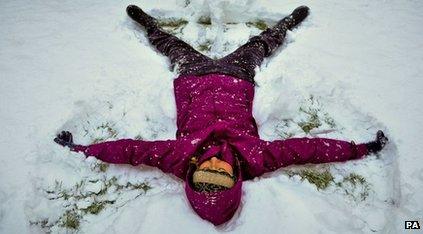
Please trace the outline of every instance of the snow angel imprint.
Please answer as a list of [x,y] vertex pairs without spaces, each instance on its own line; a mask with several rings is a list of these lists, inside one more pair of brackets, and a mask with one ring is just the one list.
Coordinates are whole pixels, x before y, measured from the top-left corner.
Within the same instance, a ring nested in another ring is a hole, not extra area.
[[242,182],[286,166],[294,164],[337,162],[361,158],[368,154],[380,151],[388,141],[382,131],[378,131],[375,140],[364,144],[321,138],[293,138],[284,140],[264,141],[259,138],[257,126],[252,114],[255,68],[260,65],[264,58],[271,55],[283,42],[287,31],[299,25],[309,15],[309,8],[304,6],[299,7],[272,27],[255,36],[232,53],[220,59],[212,59],[200,53],[181,40],[161,30],[153,17],[149,16],[138,7],[132,5],[127,7],[128,15],[146,29],[148,39],[160,52],[169,58],[171,63],[179,68],[179,75],[174,81],[174,88],[177,110],[177,125],[176,140],[147,141],[131,139],[123,139],[84,146],[73,143],[72,134],[63,130],[54,140],[60,145],[69,147],[72,151],[81,152],[88,156],[93,156],[107,163],[136,165],[143,164],[156,167],[167,173],[171,173],[185,181],[185,192],[192,208],[200,217],[216,225],[224,224],[233,216],[240,203]]

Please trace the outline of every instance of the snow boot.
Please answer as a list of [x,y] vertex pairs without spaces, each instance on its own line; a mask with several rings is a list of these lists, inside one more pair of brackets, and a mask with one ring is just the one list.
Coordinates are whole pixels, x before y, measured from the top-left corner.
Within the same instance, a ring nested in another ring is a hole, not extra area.
[[306,6],[301,6],[297,8],[288,16],[279,21],[273,28],[280,31],[285,30],[291,30],[294,28],[304,20],[309,14],[309,8]]
[[156,19],[149,15],[145,13],[142,9],[137,6],[133,5],[129,5],[126,9],[127,13],[130,17],[132,19],[137,22],[143,26],[148,30],[153,29],[157,27]]

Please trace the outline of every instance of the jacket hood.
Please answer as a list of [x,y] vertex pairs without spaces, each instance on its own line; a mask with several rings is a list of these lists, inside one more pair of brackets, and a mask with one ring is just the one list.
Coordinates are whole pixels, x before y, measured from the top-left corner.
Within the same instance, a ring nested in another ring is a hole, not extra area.
[[[238,160],[234,158],[234,171],[237,176],[237,180],[235,184],[232,188],[223,191],[206,193],[202,192],[198,192],[193,189],[192,179],[192,175],[196,169],[196,165],[191,165],[188,171],[186,178],[185,189],[186,195],[189,201],[191,206],[196,213],[202,218],[209,221],[215,225],[219,225],[224,223],[231,219],[235,213],[239,205],[241,200],[242,190],[242,180],[241,173]],[[204,161],[204,158],[199,161]]]

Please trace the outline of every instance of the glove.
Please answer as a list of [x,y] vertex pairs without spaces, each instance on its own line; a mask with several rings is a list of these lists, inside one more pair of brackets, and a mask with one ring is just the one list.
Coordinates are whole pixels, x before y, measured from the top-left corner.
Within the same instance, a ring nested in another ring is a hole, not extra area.
[[376,139],[373,141],[366,143],[367,148],[370,153],[376,153],[382,150],[388,141],[389,139],[384,135],[383,131],[379,130],[376,134]]
[[67,131],[63,131],[54,138],[54,140],[56,143],[65,147],[69,147],[70,149],[74,149],[76,145],[73,142],[73,138],[72,133],[71,133]]

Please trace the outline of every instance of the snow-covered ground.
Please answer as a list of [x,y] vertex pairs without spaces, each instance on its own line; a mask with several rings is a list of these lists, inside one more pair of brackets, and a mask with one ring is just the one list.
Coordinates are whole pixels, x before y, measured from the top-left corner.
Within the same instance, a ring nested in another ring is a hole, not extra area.
[[[4,1],[0,2],[0,169],[0,233],[62,233],[77,230],[81,233],[209,233],[224,232],[247,233],[404,233],[404,220],[419,220],[423,226],[423,159],[419,134],[423,131],[423,82],[421,78],[423,57],[423,2],[398,0],[372,1],[302,1],[286,0],[134,1]],[[182,181],[153,168],[107,165],[60,147],[52,141],[57,132],[65,130],[73,131],[76,143],[88,144],[93,142],[123,138],[163,139],[174,138],[176,113],[172,85],[175,74],[169,70],[169,62],[148,44],[143,31],[126,17],[125,8],[129,4],[137,4],[158,18],[182,18],[188,21],[173,32],[209,56],[220,57],[230,52],[261,30],[245,22],[255,22],[259,19],[271,24],[288,14],[298,5],[308,5],[313,13],[297,30],[289,33],[285,45],[258,69],[254,115],[259,125],[261,138],[269,140],[293,136],[329,137],[360,142],[372,140],[377,129],[383,129],[391,141],[381,154],[352,162],[313,166],[295,166],[279,170],[244,184],[244,196],[239,210],[231,221],[217,228],[197,216],[190,208],[184,194]],[[305,171],[330,176],[327,187],[319,189],[303,176]],[[320,126],[305,133],[304,123],[315,124],[316,118]],[[210,15],[211,24],[196,22]]]

